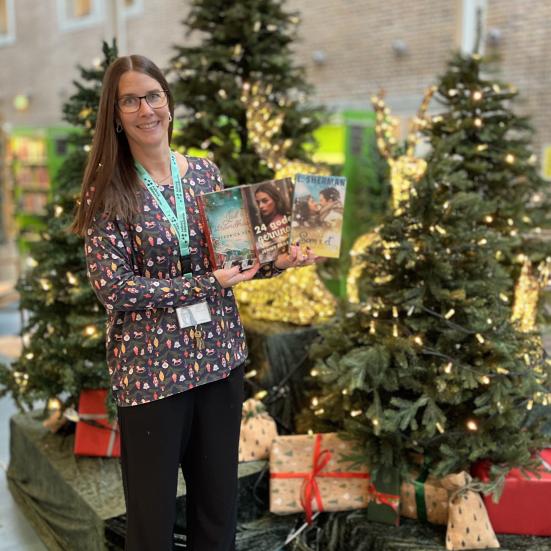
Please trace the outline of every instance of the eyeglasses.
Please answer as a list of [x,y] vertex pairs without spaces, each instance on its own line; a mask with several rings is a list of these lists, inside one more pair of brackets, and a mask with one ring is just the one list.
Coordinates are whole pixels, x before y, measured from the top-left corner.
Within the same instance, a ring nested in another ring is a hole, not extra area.
[[166,106],[168,102],[168,98],[167,91],[163,90],[151,92],[143,96],[137,96],[129,95],[123,96],[116,101],[117,105],[120,111],[124,113],[132,113],[136,112],[140,109],[143,98],[151,108],[158,109]]

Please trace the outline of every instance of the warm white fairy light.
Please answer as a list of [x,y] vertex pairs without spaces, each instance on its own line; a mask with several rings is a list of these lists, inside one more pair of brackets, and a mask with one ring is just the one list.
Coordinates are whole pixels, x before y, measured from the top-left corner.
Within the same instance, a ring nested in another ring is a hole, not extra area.
[[42,288],[44,291],[48,291],[52,288],[52,284],[51,283],[48,279],[44,278],[40,278],[42,279],[39,279],[39,283]]
[[486,223],[492,223],[494,219],[493,218],[491,215],[487,215],[484,220],[485,220]]
[[49,398],[47,404],[47,409],[50,411],[60,410],[62,405],[60,400],[56,397],[52,398]]
[[64,211],[63,207],[59,205],[55,205],[54,209],[54,213],[56,217],[62,216],[61,215]]
[[352,417],[356,417],[362,414],[362,411],[360,410],[353,410],[350,412],[350,416]]
[[472,419],[467,421],[466,425],[469,430],[474,432],[478,430],[478,426],[476,422]]
[[479,90],[475,90],[472,95],[472,99],[477,102],[481,100],[483,96],[483,93]]
[[258,373],[256,369],[253,369],[245,374],[245,378],[247,379],[251,379],[255,377]]
[[482,119],[477,117],[477,118],[474,119],[474,125],[478,128],[482,127],[483,123]]
[[444,317],[447,319],[450,319],[455,313],[455,309],[452,308],[446,313]]
[[313,377],[317,377],[319,375],[319,371],[316,369],[314,368],[310,370],[310,375]]
[[479,333],[475,334],[476,338],[480,344],[484,344],[485,342],[485,340],[483,336]]
[[257,400],[261,400],[267,396],[268,394],[269,393],[265,390],[261,390],[254,395],[254,398]]
[[34,353],[32,352],[28,352],[30,353],[25,354],[25,358],[29,360],[32,360],[34,357]]
[[96,335],[97,334],[97,330],[95,326],[96,325],[88,325],[84,330],[84,334],[87,336],[91,337]]
[[319,405],[319,401],[317,397],[313,397],[311,400],[311,404],[313,407],[317,407]]
[[423,341],[421,337],[419,336],[417,336],[413,339],[415,343],[421,346],[423,345]]
[[75,285],[78,284],[78,278],[71,272],[67,272],[66,275],[66,277],[68,281],[71,285]]
[[480,382],[485,385],[491,384],[490,383],[490,378],[486,375],[485,375],[480,378]]
[[444,367],[444,371],[446,374],[450,374],[452,372],[453,364],[454,363],[450,362]]
[[440,433],[444,433],[444,428],[440,422],[436,422],[436,425],[435,425],[437,429]]
[[515,161],[516,160],[514,155],[510,153],[508,153],[505,158],[505,161],[509,164],[513,164]]

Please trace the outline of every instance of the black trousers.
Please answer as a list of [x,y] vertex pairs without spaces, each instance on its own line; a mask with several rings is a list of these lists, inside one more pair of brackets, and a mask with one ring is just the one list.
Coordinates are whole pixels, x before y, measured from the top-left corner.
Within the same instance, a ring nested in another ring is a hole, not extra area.
[[239,437],[243,395],[243,365],[233,370],[228,378],[203,385],[167,398],[137,406],[118,408],[121,437],[121,464],[127,511],[126,551],[172,551],[176,506],[177,478],[180,465],[186,482],[187,546],[192,551],[234,551],[237,510],[237,474]]

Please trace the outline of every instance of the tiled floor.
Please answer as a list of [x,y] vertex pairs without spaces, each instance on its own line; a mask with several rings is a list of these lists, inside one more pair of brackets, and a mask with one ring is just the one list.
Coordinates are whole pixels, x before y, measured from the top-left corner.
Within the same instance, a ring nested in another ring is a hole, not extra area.
[[[5,474],[9,460],[9,419],[17,410],[11,397],[0,398],[0,547],[0,551],[46,551],[47,549],[41,542],[35,531],[20,511],[8,490]],[[10,303],[0,310],[0,361],[5,362],[17,351],[17,340],[13,338],[19,332],[20,320],[16,303]]]

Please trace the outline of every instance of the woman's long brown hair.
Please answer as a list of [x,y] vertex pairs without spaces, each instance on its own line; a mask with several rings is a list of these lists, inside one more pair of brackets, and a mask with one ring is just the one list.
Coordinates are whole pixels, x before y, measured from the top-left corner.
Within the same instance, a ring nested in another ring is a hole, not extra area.
[[[148,58],[138,55],[120,57],[111,64],[104,75],[95,131],[88,161],[84,174],[80,198],[70,230],[83,237],[91,224],[95,214],[101,211],[106,213],[111,217],[119,216],[122,220],[129,221],[139,210],[137,193],[139,185],[129,145],[124,132],[116,133],[117,113],[116,103],[120,78],[126,71],[135,71],[143,73],[158,81],[163,90],[167,90],[169,111],[174,118],[174,101],[165,78],[159,68]],[[170,122],[168,130],[169,144],[172,136],[173,123]]]

